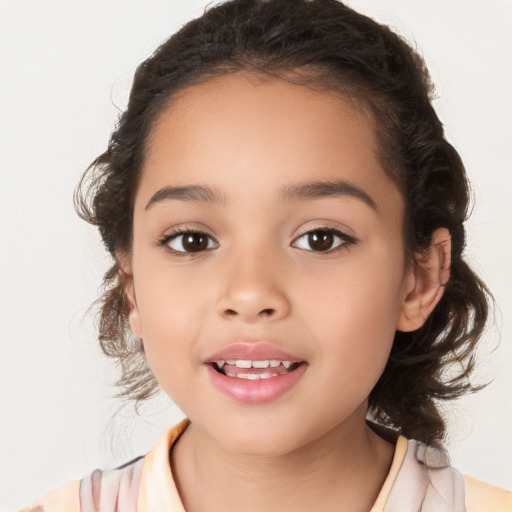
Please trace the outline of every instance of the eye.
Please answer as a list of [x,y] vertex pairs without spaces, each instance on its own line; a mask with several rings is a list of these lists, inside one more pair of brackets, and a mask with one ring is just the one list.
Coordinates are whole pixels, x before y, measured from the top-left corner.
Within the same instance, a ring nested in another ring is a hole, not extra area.
[[356,243],[356,239],[349,235],[338,230],[332,229],[317,229],[306,233],[295,240],[292,245],[298,248],[316,252],[330,252],[344,245]]
[[160,245],[168,247],[171,251],[178,253],[197,253],[216,248],[218,244],[213,238],[204,232],[194,231],[184,231],[171,234],[160,241]]

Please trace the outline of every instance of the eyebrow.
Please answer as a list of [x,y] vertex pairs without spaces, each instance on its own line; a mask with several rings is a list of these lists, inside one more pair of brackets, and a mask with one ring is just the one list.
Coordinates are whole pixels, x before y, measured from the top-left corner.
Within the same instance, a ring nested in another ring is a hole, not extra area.
[[212,188],[200,185],[188,185],[184,186],[167,186],[157,191],[150,199],[145,208],[147,210],[153,205],[160,202],[171,199],[185,201],[207,202],[216,203],[224,202],[220,192]]
[[307,200],[313,200],[328,197],[351,197],[360,200],[377,212],[378,208],[375,202],[367,192],[347,181],[341,180],[333,181],[318,181],[294,185],[286,187],[282,192],[282,198],[288,201]]
[[[318,181],[292,185],[284,188],[281,192],[281,197],[287,201],[314,200],[329,197],[351,197],[360,200],[376,211],[378,212],[378,208],[374,200],[362,189],[344,180],[336,180],[334,181]],[[157,191],[150,199],[145,208],[147,210],[154,204],[168,200],[175,200],[200,202],[221,203],[225,202],[223,196],[218,190],[202,185],[187,185],[185,186],[167,186]]]

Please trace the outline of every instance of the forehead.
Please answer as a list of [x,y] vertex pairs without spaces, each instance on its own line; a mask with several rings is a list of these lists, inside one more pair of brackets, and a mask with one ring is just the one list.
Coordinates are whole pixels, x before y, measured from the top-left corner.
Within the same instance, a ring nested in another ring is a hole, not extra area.
[[220,76],[186,88],[175,95],[156,120],[149,137],[138,197],[147,201],[158,188],[172,185],[207,184],[235,194],[244,189],[251,191],[265,190],[266,194],[290,184],[322,180],[346,180],[376,196],[376,204],[383,194],[389,193],[401,202],[398,191],[382,168],[371,117],[362,107],[339,95],[291,83],[283,79],[257,76],[239,72]]

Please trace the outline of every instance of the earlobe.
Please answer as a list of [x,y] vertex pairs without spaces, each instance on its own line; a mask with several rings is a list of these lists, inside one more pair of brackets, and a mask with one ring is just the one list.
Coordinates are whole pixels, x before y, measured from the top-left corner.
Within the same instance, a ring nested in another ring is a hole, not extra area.
[[440,300],[444,291],[444,287],[450,278],[451,252],[451,237],[449,231],[445,228],[439,228],[433,233],[430,246],[427,252],[418,255],[404,282],[404,297],[397,323],[397,330],[405,332],[413,331],[421,327]]
[[130,310],[128,316],[129,324],[132,331],[134,335],[141,339],[142,339],[142,328],[139,311],[137,303],[136,298],[133,280],[133,276],[130,276],[130,281],[127,286],[125,292],[130,306]]
[[128,255],[124,255],[117,258],[120,270],[120,280],[124,285],[124,293],[129,305],[128,321],[131,329],[134,335],[142,339],[142,328],[139,311],[136,298],[133,275],[132,268]]

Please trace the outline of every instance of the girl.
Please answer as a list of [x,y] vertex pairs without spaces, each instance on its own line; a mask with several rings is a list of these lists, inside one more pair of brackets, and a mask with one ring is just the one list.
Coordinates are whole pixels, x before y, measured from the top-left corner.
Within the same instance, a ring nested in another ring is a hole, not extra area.
[[461,159],[443,136],[442,127],[429,102],[430,84],[420,58],[391,31],[332,0],[297,1],[232,1],[211,9],[166,42],[137,71],[128,106],[111,138],[108,150],[97,158],[85,176],[76,198],[80,214],[98,228],[115,262],[106,276],[99,337],[105,352],[120,361],[124,393],[141,402],[161,387],[190,418],[168,431],[149,454],[111,472],[97,472],[43,497],[33,509],[54,510],[507,510],[512,506],[510,494],[457,473],[440,445],[446,430],[438,403],[469,391],[474,350],[487,316],[486,288],[462,259],[468,191]]

